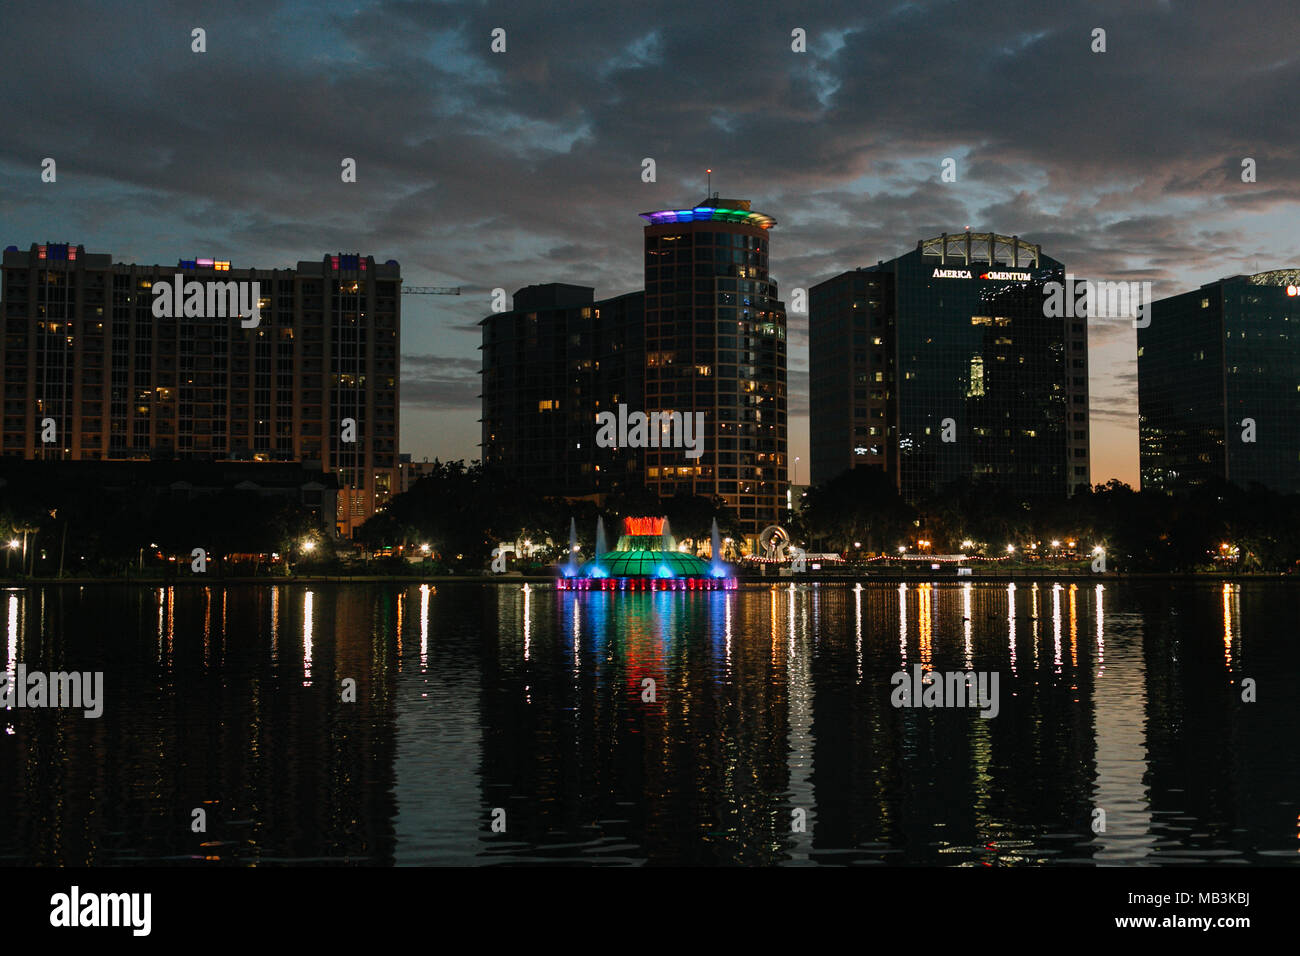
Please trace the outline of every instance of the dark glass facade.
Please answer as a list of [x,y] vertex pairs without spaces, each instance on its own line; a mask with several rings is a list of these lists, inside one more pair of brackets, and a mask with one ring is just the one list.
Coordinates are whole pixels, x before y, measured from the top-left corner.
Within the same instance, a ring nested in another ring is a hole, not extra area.
[[1142,488],[1171,491],[1212,480],[1229,480],[1244,488],[1256,483],[1280,492],[1300,492],[1300,270],[1280,270],[1249,276],[1233,276],[1153,303],[1150,326],[1138,330],[1140,462]]
[[894,273],[858,269],[822,282],[810,289],[809,385],[811,481],[819,484],[853,467],[873,467],[886,471],[898,483],[897,410],[894,368]]
[[517,291],[512,310],[483,318],[482,443],[484,464],[506,469],[543,493],[569,497],[606,494],[627,483],[642,484],[642,463],[637,448],[598,448],[596,415],[624,403],[634,409],[644,408],[644,293],[636,292],[596,302],[592,287],[545,283]]
[[1046,316],[1044,283],[1064,280],[1064,265],[1015,237],[961,233],[924,241],[910,254],[833,278],[811,289],[810,346],[813,482],[822,482],[851,467],[879,467],[893,475],[906,499],[917,500],[960,478],[997,486],[1023,497],[1068,494],[1089,484],[1088,385],[1086,319]]
[[646,485],[663,497],[681,493],[725,498],[746,537],[756,536],[765,526],[783,521],[787,506],[787,366],[786,313],[768,269],[769,231],[775,221],[751,210],[749,201],[710,197],[690,209],[642,214],[650,224],[645,227],[646,339],[646,411],[705,412],[703,455],[687,459],[682,449],[647,449]]

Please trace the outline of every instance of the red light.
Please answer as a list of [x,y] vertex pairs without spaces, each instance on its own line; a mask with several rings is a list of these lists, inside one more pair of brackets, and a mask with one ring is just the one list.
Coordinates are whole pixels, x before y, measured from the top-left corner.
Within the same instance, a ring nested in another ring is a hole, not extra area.
[[630,517],[624,519],[624,530],[625,534],[637,536],[652,535],[659,535],[663,533],[664,517],[640,517],[634,518]]

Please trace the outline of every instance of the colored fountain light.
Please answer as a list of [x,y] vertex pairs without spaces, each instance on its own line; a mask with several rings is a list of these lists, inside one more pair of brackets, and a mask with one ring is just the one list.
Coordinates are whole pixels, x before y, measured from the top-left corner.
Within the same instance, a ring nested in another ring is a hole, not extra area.
[[563,590],[703,590],[734,589],[738,582],[728,566],[719,560],[716,547],[712,563],[678,548],[665,517],[630,517],[623,520],[623,531],[614,550],[604,551],[604,525],[600,523],[597,530],[597,548],[595,554],[573,573],[569,564],[560,565],[556,588]]

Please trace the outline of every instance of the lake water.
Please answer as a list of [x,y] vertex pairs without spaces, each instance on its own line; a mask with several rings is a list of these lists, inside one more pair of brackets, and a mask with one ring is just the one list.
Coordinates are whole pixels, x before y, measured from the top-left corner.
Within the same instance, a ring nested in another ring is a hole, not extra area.
[[[48,587],[0,591],[9,672],[103,671],[103,716],[90,720],[79,710],[29,707],[0,710],[0,864],[318,864],[795,864],[924,865],[1293,864],[1300,861],[1300,661],[1296,653],[1300,587],[1275,583],[1040,582],[746,586],[732,592],[574,593],[514,583]],[[894,707],[892,676],[914,668],[997,675],[997,716],[985,719],[976,707]],[[1255,681],[1256,702],[1242,701],[1243,679]]]

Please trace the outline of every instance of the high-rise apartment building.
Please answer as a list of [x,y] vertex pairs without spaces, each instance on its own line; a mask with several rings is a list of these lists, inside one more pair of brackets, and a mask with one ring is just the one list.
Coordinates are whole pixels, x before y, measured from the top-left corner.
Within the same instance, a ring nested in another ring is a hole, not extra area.
[[1228,480],[1244,488],[1256,483],[1283,493],[1300,492],[1300,268],[1229,277],[1153,303],[1149,325],[1138,330],[1138,374],[1141,488],[1174,491],[1210,480]]
[[907,499],[916,500],[960,479],[1001,487],[1020,496],[1065,495],[1090,484],[1086,318],[1049,314],[1045,283],[1064,280],[1064,266],[1016,236],[963,232],[920,241],[910,254],[836,276],[810,289],[810,417],[812,481],[819,484],[853,467],[874,467],[889,473]]
[[704,413],[703,454],[688,459],[681,448],[650,448],[645,452],[647,486],[664,498],[680,493],[724,498],[747,538],[784,519],[787,507],[787,352],[785,307],[769,274],[769,234],[776,220],[752,210],[749,200],[721,199],[714,194],[693,207],[644,213],[645,291],[645,411]]
[[[339,478],[336,530],[347,536],[397,491],[398,377],[401,277],[399,263],[352,255],[331,255],[287,269],[234,269],[229,262],[205,257],[180,261],[175,267],[114,263],[108,254],[88,254],[82,246],[49,244],[4,250],[0,294],[5,326],[0,358],[5,403],[0,447],[4,455],[35,459],[129,459],[292,460],[315,464]],[[250,294],[257,283],[258,324],[225,308],[222,296],[238,287]],[[162,316],[155,314],[155,285],[179,283],[185,294]],[[198,282],[206,294],[190,296],[191,282]]]
[[[590,287],[559,284],[531,286],[516,293],[511,310],[483,318],[483,461],[508,469],[534,486],[564,496],[602,495],[624,486],[641,486],[666,499],[681,494],[723,498],[749,538],[785,517],[787,502],[786,314],[768,270],[768,234],[775,220],[751,210],[749,201],[712,197],[691,208],[644,213],[645,290],[597,302]],[[627,416],[660,414],[691,422],[690,448],[673,439],[686,437],[674,423],[638,442],[630,438],[618,447],[598,446],[598,415],[621,412]],[[703,415],[701,435],[692,431],[698,415]]]

